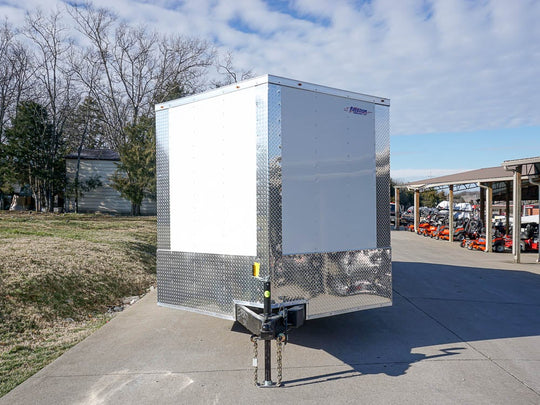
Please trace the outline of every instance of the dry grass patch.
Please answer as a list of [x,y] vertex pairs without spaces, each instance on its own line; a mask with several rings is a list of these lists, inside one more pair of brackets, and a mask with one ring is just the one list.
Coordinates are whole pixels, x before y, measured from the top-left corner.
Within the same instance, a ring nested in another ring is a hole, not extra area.
[[122,297],[144,294],[150,286],[155,284],[156,218],[113,217],[100,215],[64,215],[0,212],[0,397],[106,322],[110,317],[106,310],[122,303]]

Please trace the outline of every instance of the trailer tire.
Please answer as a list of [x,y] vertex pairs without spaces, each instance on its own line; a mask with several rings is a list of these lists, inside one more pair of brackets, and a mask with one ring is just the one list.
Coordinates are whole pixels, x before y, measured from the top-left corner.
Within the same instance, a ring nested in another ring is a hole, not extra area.
[[501,244],[497,244],[496,246],[495,244],[495,251],[499,253],[503,253],[505,250],[505,246]]

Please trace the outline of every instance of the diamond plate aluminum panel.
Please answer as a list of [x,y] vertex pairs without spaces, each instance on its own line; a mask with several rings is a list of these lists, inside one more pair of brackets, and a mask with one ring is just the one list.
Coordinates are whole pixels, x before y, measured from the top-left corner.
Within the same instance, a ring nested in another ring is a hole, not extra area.
[[261,283],[251,276],[253,257],[179,252],[158,250],[157,257],[159,264],[157,274],[158,283],[157,284],[158,300],[160,304],[181,306],[187,309],[217,315],[224,318],[233,319],[234,309],[234,301],[240,301],[253,302],[260,301],[263,293]]
[[379,105],[375,105],[375,139],[376,161],[376,183],[377,205],[377,248],[390,248],[390,160],[389,107]]
[[169,110],[156,110],[156,158],[157,180],[157,245],[158,249],[170,249],[170,218],[169,195],[169,144],[168,140],[169,136]]
[[260,277],[268,277],[270,273],[269,244],[269,235],[268,231],[269,225],[269,209],[268,162],[268,85],[262,85],[257,88],[256,97],[256,135],[257,139],[256,146],[257,184],[257,256],[256,261],[260,263]]
[[309,319],[364,309],[391,305],[392,299],[392,289],[391,256],[390,249],[370,249],[358,251],[309,254],[299,255],[287,255],[282,258],[283,265],[274,280],[274,297],[283,302],[307,300],[307,318]]
[[268,89],[268,186],[269,190],[268,195],[269,208],[268,213],[268,228],[269,256],[271,272],[271,279],[274,280],[278,271],[282,268],[282,180],[281,154],[282,148],[281,135],[281,86],[270,85]]

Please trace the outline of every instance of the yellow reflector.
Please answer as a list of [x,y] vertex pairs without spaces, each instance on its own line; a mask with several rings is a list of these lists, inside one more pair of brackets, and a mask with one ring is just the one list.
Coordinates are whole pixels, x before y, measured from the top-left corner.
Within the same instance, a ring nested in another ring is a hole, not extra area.
[[253,275],[254,277],[258,277],[259,276],[260,264],[261,263],[255,262],[253,264]]

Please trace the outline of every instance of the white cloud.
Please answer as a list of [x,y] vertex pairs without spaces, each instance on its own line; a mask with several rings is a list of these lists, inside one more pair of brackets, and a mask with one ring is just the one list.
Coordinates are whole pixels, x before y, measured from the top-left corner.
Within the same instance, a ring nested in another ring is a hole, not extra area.
[[[113,8],[122,17],[135,23],[144,22],[160,31],[196,36],[216,41],[219,47],[232,49],[238,66],[246,70],[252,68],[258,74],[270,73],[365,93],[392,98],[391,125],[393,135],[440,132],[454,132],[511,127],[540,125],[540,23],[540,2],[532,0],[513,1],[495,0],[472,1],[464,0],[374,0],[370,2],[355,2],[344,0],[293,0],[272,6],[261,0],[195,0],[175,1],[95,0],[96,5]],[[26,0],[23,5],[15,0],[3,1],[0,11],[19,25],[26,9],[54,7],[55,0]],[[280,13],[280,9],[291,10],[291,15]]]

